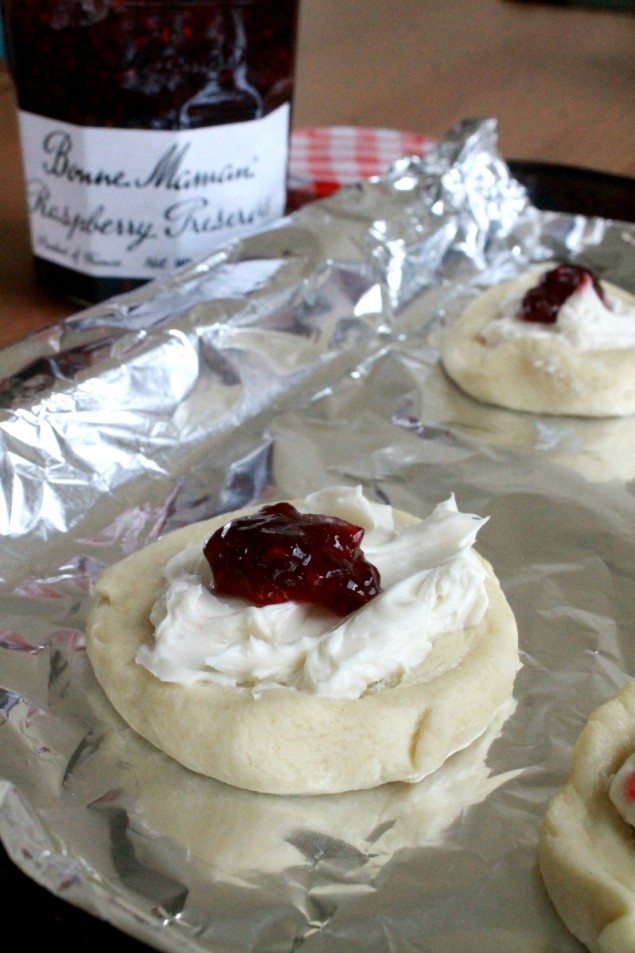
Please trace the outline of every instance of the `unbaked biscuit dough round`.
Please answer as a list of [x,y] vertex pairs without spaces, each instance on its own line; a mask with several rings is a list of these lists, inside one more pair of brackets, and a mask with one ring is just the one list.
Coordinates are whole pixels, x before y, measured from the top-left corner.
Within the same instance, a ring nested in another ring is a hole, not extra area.
[[[466,393],[484,402],[511,409],[545,414],[596,417],[624,416],[635,413],[635,347],[589,350],[576,349],[564,340],[524,337],[489,346],[482,339],[481,332],[497,315],[504,301],[514,294],[521,298],[551,265],[541,265],[519,278],[495,286],[485,291],[470,304],[447,332],[441,346],[442,363],[450,378]],[[635,297],[608,282],[601,282],[607,293],[635,308]]]
[[635,953],[635,831],[621,817],[609,797],[610,778],[635,749],[635,682],[592,714],[574,749],[572,775],[562,791],[551,801],[545,818],[540,845],[540,866],[547,889],[558,912],[571,932],[594,953]]
[[[406,673],[398,683],[355,699],[337,699],[314,695],[289,687],[272,687],[255,694],[250,689],[199,682],[187,685],[161,681],[135,660],[139,647],[154,638],[149,615],[161,587],[163,570],[169,559],[189,545],[201,546],[218,527],[252,510],[244,510],[180,529],[106,570],[97,583],[95,604],[88,625],[88,651],[96,676],[114,707],[137,732],[188,768],[245,789],[278,794],[321,794],[373,787],[391,781],[417,781],[439,767],[450,754],[467,746],[487,728],[500,704],[510,695],[518,666],[517,631],[514,616],[488,563],[486,585],[490,605],[479,625],[440,637],[422,664]],[[400,529],[419,521],[395,510],[395,526]]]

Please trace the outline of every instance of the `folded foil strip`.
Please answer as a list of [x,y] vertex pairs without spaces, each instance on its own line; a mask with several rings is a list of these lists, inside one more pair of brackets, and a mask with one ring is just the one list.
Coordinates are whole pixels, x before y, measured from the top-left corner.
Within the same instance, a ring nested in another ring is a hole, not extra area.
[[[425,156],[401,159],[387,175],[345,190],[165,280],[88,310],[0,353],[1,530],[0,655],[0,837],[16,863],[47,888],[161,950],[233,952],[298,950],[354,953],[581,950],[553,912],[537,874],[536,845],[545,804],[567,775],[572,745],[590,712],[629,680],[635,649],[628,637],[635,565],[632,533],[635,419],[579,420],[521,414],[479,404],[457,390],[438,367],[438,342],[444,327],[481,288],[522,272],[532,262],[572,256],[633,291],[633,226],[535,210],[496,152],[495,123],[465,122]],[[423,516],[452,490],[464,510],[491,515],[478,549],[493,563],[518,620],[523,665],[511,700],[485,735],[423,782],[329,797],[291,798],[252,794],[190,773],[137,737],[113,711],[95,681],[85,654],[84,627],[93,584],[101,569],[173,528],[257,501],[297,497],[333,483],[362,484],[370,496]]]

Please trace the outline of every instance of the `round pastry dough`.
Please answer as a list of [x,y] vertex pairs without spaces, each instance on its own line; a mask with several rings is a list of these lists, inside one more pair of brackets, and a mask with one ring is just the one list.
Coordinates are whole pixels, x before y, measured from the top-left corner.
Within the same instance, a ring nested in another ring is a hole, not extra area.
[[574,749],[572,775],[562,791],[551,801],[545,818],[540,845],[540,864],[543,878],[555,907],[569,929],[594,953],[635,953],[635,831],[620,816],[609,797],[610,778],[635,749],[635,682],[592,714]]
[[[503,302],[512,294],[522,295],[537,282],[549,265],[543,265],[518,278],[490,288],[473,301],[449,329],[442,343],[441,358],[448,375],[466,393],[484,402],[507,408],[544,414],[601,417],[623,416],[635,413],[635,347],[599,350],[579,350],[564,341],[532,337],[520,338],[492,346],[484,343],[480,333],[497,315]],[[601,282],[608,293],[635,308],[635,297],[606,282]]]
[[[191,544],[202,546],[216,529],[250,509],[180,529],[106,570],[96,585],[96,601],[88,625],[88,652],[97,677],[114,707],[137,732],[188,768],[242,788],[278,794],[321,794],[373,787],[391,781],[417,781],[439,767],[450,754],[467,746],[487,728],[500,704],[511,692],[518,663],[516,621],[493,572],[486,563],[489,606],[479,625],[439,638],[423,663],[405,674],[398,683],[353,700],[319,697],[289,687],[269,688],[256,695],[249,689],[199,682],[189,685],[161,681],[135,661],[139,646],[154,637],[149,615],[161,585],[163,568],[171,557]],[[414,517],[395,511],[395,524],[399,529],[418,521]]]

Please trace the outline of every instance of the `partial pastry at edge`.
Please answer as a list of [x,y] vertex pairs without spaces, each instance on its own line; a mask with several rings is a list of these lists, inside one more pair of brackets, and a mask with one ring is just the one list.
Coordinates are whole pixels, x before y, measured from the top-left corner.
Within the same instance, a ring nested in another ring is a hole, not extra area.
[[446,333],[441,350],[442,363],[450,378],[465,392],[482,401],[510,409],[555,415],[599,417],[625,416],[635,413],[635,296],[607,282],[598,282],[592,272],[576,266],[549,263],[533,268],[521,277],[490,288],[473,301]]
[[560,793],[551,801],[546,814],[539,849],[540,867],[546,887],[558,912],[570,931],[594,953],[635,953],[635,781],[629,786],[629,778],[635,778],[631,760],[635,750],[635,682],[593,712],[574,749],[571,777]]
[[[436,636],[425,649],[424,656],[409,669],[405,663],[378,680],[375,659],[365,660],[364,615],[361,610],[343,619],[342,627],[331,619],[317,652],[307,652],[303,669],[291,659],[282,685],[268,677],[269,646],[260,646],[265,656],[264,676],[246,678],[243,663],[246,639],[220,653],[217,646],[201,677],[189,669],[191,658],[179,661],[181,683],[156,676],[144,666],[149,665],[165,677],[164,659],[153,656],[157,603],[166,602],[164,573],[167,563],[178,568],[191,545],[200,551],[213,532],[244,515],[239,512],[179,530],[107,570],[99,581],[88,633],[88,650],[96,675],[114,706],[136,731],[187,767],[240,787],[272,793],[331,793],[371,787],[393,780],[416,781],[435,770],[450,754],[466,746],[486,729],[499,705],[511,692],[518,663],[516,622],[491,568],[464,543],[458,549],[451,576],[425,567],[415,581],[433,605],[438,590],[442,595],[437,615],[458,618],[447,579],[463,586],[467,570],[476,576],[480,588],[466,618],[481,607],[478,623]],[[400,547],[411,528],[423,526],[416,518],[364,499],[360,492],[339,488],[309,497],[297,505],[306,512],[328,513],[342,519],[351,518],[367,531],[368,553],[377,553],[397,581],[385,590],[401,597],[410,582],[399,579]],[[409,629],[402,619],[395,623],[390,601],[381,593],[372,605],[375,642],[390,662],[392,630],[396,640]],[[478,520],[457,512],[452,500],[438,507],[426,523],[428,555],[437,548],[446,557],[447,542],[439,528],[450,524],[465,536],[462,522]],[[341,679],[345,665],[338,668],[336,646],[352,646],[353,669],[361,657],[372,678],[358,697],[359,677]],[[395,557],[392,569],[380,551],[385,544]],[[478,527],[471,523],[468,535],[473,542]],[[410,651],[403,636],[398,651]],[[326,664],[325,689],[318,684]],[[192,652],[200,651],[195,633]],[[309,609],[311,619],[320,612]]]

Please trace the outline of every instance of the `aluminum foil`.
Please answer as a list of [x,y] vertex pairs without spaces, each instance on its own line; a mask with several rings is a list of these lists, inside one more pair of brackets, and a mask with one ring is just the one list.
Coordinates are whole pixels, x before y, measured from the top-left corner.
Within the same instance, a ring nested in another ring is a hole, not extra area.
[[[173,276],[80,314],[1,353],[2,530],[0,620],[0,734],[4,780],[0,787],[0,835],[11,856],[27,873],[62,897],[101,916],[159,949],[233,953],[287,951],[366,953],[580,951],[549,903],[537,871],[536,846],[545,804],[567,776],[572,745],[591,711],[628,681],[635,655],[628,629],[635,563],[632,533],[635,419],[589,421],[514,413],[477,403],[456,389],[439,368],[437,344],[443,328],[482,287],[520,273],[530,262],[565,257],[588,263],[608,279],[632,290],[635,229],[625,224],[536,211],[496,153],[494,122],[465,122],[428,155],[402,160],[384,177],[348,189]],[[84,650],[84,626],[92,588],[100,569],[175,527],[259,500],[296,497],[334,483],[362,484],[370,496],[423,516],[452,490],[463,509],[492,516],[479,538],[479,550],[493,563],[518,620],[522,664],[514,694],[486,735],[417,786],[398,785],[326,798],[276,797],[241,791],[187,771],[136,736],[114,712],[96,683]]]

